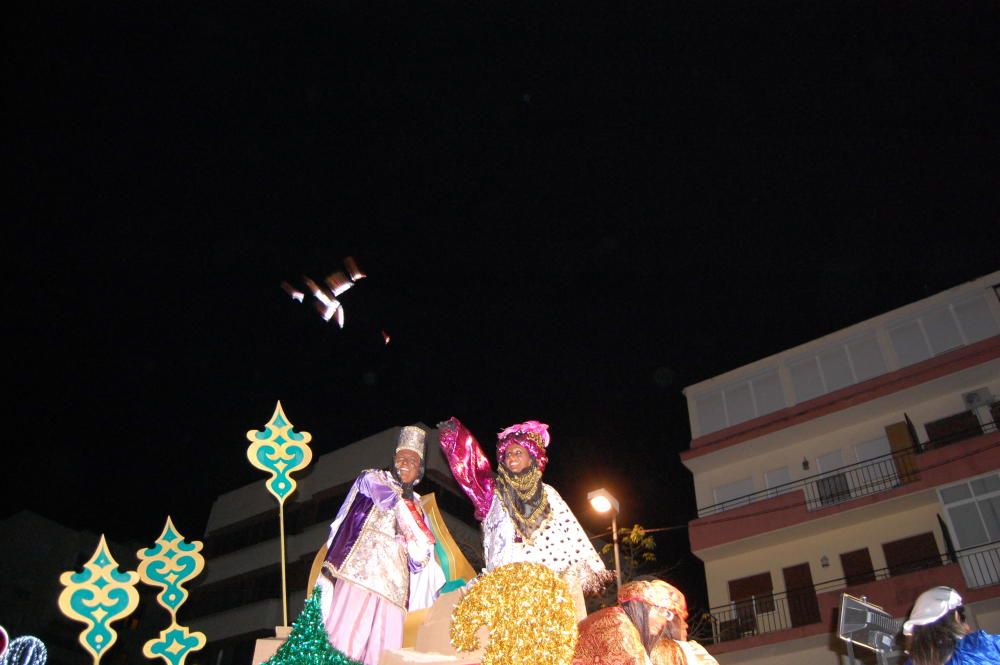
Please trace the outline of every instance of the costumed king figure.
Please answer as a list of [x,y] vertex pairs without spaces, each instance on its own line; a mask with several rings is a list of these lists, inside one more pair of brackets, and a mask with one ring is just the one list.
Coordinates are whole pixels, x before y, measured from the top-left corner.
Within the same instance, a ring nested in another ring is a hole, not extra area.
[[489,461],[471,432],[454,417],[438,425],[442,449],[456,480],[474,504],[476,518],[482,522],[486,570],[491,571],[505,564],[527,562],[542,564],[551,569],[567,583],[573,596],[578,618],[586,616],[583,594],[597,595],[615,576],[608,570],[572,512],[555,489],[541,481],[548,460],[547,450],[550,440],[548,425],[535,421],[529,421],[506,428],[498,434],[497,452],[498,466],[494,475]]
[[685,598],[679,590],[663,581],[654,579],[630,582],[622,586],[618,595],[618,606],[603,609],[591,614],[579,624],[579,636],[572,665],[718,665],[717,661],[698,643],[687,639],[687,611]]
[[364,470],[355,481],[331,526],[323,569],[318,582],[323,588],[322,605],[323,622],[332,645],[350,658],[372,665],[376,665],[383,650],[402,647],[405,612],[429,607],[446,578],[433,555],[435,541],[413,486],[423,477],[425,432],[418,427],[406,426],[401,429],[391,470]]

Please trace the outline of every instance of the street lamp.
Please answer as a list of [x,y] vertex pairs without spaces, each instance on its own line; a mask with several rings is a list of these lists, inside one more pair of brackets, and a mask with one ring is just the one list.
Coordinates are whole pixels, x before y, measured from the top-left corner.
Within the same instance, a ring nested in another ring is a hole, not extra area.
[[617,527],[616,519],[619,512],[619,501],[606,490],[602,488],[587,493],[587,498],[591,505],[597,512],[602,513],[612,512],[611,519],[611,529],[613,536],[613,544],[615,564],[616,584],[616,588],[620,591],[621,584],[621,580],[619,550]]

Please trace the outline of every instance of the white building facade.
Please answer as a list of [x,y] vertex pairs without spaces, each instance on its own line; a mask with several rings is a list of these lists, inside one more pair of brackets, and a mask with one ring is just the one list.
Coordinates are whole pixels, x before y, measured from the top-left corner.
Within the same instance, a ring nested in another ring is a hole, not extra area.
[[1000,275],[999,271],[686,388],[693,440],[681,459],[693,475],[699,516],[689,524],[692,549],[705,565],[715,644],[709,648],[722,664],[846,663],[845,648],[835,634],[841,592],[865,596],[897,617],[905,615],[919,591],[941,583],[959,589],[981,627],[1000,633],[1000,386]]

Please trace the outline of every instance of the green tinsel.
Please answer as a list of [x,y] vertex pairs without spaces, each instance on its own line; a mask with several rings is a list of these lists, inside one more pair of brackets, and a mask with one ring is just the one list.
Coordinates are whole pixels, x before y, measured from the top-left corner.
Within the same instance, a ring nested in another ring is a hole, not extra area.
[[323,622],[320,607],[321,589],[317,586],[311,595],[305,602],[303,610],[293,623],[291,634],[288,639],[271,658],[262,665],[364,665],[358,661],[351,659],[330,644]]

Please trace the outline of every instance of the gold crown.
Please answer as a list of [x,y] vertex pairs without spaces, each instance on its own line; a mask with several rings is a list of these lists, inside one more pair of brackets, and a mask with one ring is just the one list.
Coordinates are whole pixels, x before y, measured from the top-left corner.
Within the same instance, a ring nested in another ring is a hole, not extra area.
[[525,439],[529,440],[538,446],[539,449],[544,450],[546,449],[547,445],[543,437],[538,432],[527,432],[523,430],[517,430],[508,434],[500,440],[506,442],[515,442],[519,439]]
[[423,461],[425,448],[425,431],[419,427],[413,426],[405,426],[401,428],[395,451],[397,452],[404,449],[414,451]]
[[544,440],[540,434],[536,432],[523,432],[519,434],[521,434],[526,438],[532,441],[542,450],[546,449],[546,444]]

